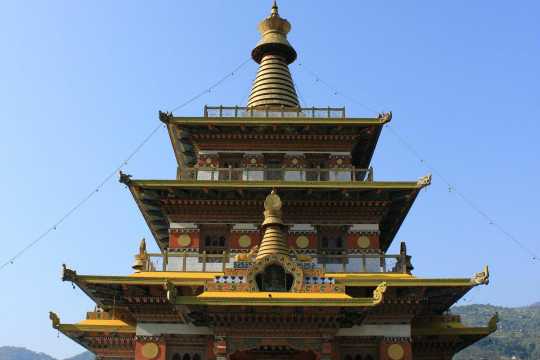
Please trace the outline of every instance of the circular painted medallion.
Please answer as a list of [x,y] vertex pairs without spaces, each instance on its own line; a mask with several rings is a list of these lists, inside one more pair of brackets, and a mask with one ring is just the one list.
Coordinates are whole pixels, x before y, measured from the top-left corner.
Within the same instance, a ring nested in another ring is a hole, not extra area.
[[340,158],[338,159],[336,160],[338,161],[336,161],[338,165],[342,165],[343,164],[343,160]]
[[370,247],[370,241],[369,237],[365,236],[366,235],[362,235],[358,237],[357,242],[357,246],[362,249],[365,249]]
[[149,359],[153,359],[157,357],[159,353],[159,348],[157,344],[152,342],[151,342],[144,344],[142,348],[142,354],[144,358]]
[[296,241],[295,241],[298,248],[305,248],[309,246],[309,239],[305,236],[301,235],[296,238]]
[[180,247],[186,247],[190,245],[191,243],[191,238],[189,234],[181,234],[178,238],[177,242]]
[[210,158],[206,158],[206,164],[211,164],[212,163],[212,159]]
[[243,248],[247,248],[251,246],[252,240],[250,236],[248,235],[241,235],[238,241],[239,242],[239,246]]
[[257,164],[257,159],[255,158],[251,158],[250,163],[253,165]]
[[399,360],[403,359],[405,353],[403,347],[399,344],[393,344],[388,347],[387,351],[388,357],[392,360]]

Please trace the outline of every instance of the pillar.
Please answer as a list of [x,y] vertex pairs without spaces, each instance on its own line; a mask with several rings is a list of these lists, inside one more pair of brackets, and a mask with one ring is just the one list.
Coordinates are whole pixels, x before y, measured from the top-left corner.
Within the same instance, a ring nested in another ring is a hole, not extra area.
[[379,349],[379,360],[412,360],[412,349],[410,339],[406,338],[385,338],[380,342]]
[[227,346],[226,339],[223,337],[215,337],[214,339],[213,350],[216,360],[226,360],[227,358]]

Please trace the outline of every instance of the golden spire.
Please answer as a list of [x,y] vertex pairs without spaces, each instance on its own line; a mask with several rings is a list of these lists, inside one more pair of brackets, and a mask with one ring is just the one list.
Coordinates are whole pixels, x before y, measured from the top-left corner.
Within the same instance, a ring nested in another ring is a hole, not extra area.
[[273,191],[267,197],[264,203],[265,210],[264,213],[265,218],[262,225],[264,233],[257,255],[256,260],[259,260],[270,255],[283,255],[288,256],[289,250],[283,232],[284,225],[282,219],[282,210],[281,212],[282,203],[280,197]]
[[288,65],[296,60],[297,54],[287,39],[287,35],[291,29],[291,25],[287,20],[280,17],[276,1],[274,0],[270,16],[260,22],[258,29],[262,37],[256,46],[252,51],[252,57],[260,66],[253,84],[247,107],[263,107],[278,108],[282,107],[293,108],[300,107]]

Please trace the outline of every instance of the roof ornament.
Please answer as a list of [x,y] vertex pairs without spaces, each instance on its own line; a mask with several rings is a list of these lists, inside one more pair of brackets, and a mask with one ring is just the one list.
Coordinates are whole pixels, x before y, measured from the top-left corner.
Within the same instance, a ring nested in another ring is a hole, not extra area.
[[474,275],[470,280],[472,285],[474,286],[483,285],[488,285],[489,283],[489,276],[490,278],[489,268],[486,264],[482,272],[479,272]]
[[428,186],[431,185],[432,175],[433,174],[429,174],[427,175],[422,177],[418,179],[417,184],[418,187],[423,188]]
[[142,239],[139,246],[139,251],[137,255],[135,255],[135,260],[132,266],[132,267],[136,273],[142,272],[146,268],[148,257],[145,238],[142,238]]
[[277,1],[275,0],[273,0],[273,3],[271,12],[271,16],[279,16],[278,9]]
[[387,289],[387,283],[385,282],[381,282],[373,292],[373,303],[376,305],[381,304],[384,299],[384,295]]
[[59,329],[60,325],[60,320],[57,314],[51,311],[49,313],[49,317],[52,323],[52,327],[55,329]]
[[289,253],[289,248],[286,242],[283,232],[285,226],[282,219],[282,202],[279,196],[274,189],[266,198],[264,202],[264,216],[265,218],[262,225],[262,230],[264,234],[257,253],[256,261],[270,255],[283,255],[288,257]]
[[125,184],[125,185],[129,185],[131,181],[132,175],[131,175],[124,173],[120,170],[118,173],[119,177],[119,182]]
[[490,319],[488,323],[488,329],[492,332],[496,331],[497,329],[497,325],[500,320],[498,311],[497,313],[496,311],[495,313]]
[[287,35],[291,29],[291,24],[279,15],[277,3],[274,0],[270,15],[261,21],[257,27],[261,35],[260,40],[252,51],[251,55],[253,60],[260,65],[248,100],[247,107],[264,109],[299,108],[299,102],[288,66],[295,61],[297,57],[297,53],[287,39]]
[[65,265],[67,264],[62,264],[62,281],[66,281],[75,282],[77,278],[77,275],[76,271],[70,269]]

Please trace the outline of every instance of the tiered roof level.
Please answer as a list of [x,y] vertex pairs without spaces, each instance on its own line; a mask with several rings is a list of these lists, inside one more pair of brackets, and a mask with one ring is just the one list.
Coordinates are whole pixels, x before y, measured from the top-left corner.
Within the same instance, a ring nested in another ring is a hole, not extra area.
[[488,268],[470,278],[419,278],[411,274],[414,266],[403,242],[398,255],[386,253],[421,189],[431,184],[430,175],[414,181],[377,181],[370,163],[382,127],[392,119],[392,113],[383,113],[373,118],[348,118],[344,108],[300,108],[288,65],[296,59],[296,52],[287,39],[291,24],[280,16],[275,1],[270,15],[259,26],[262,37],[251,55],[260,66],[246,107],[205,106],[203,117],[179,117],[169,113],[160,113],[160,118],[167,126],[178,167],[175,180],[139,180],[122,173],[119,180],[128,186],[161,252],[148,253],[144,239],[135,258],[133,274],[122,276],[80,275],[64,266],[63,279],[78,285],[98,306],[79,324],[62,324],[56,314],[50,313],[53,326],[102,358],[178,360],[281,358],[314,359],[450,359],[454,353],[496,330],[496,316],[486,327],[464,328],[458,316],[447,314],[450,307],[474,286],[489,283]]

